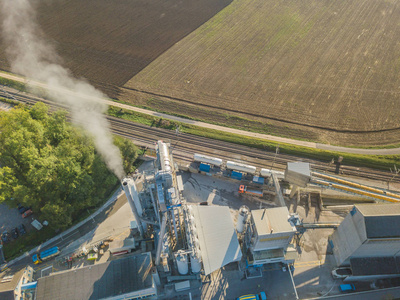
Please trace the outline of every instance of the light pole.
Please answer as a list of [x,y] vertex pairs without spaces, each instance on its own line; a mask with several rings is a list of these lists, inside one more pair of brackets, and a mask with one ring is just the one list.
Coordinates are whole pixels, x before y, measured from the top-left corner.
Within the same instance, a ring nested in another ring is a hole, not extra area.
[[271,171],[272,171],[275,161],[276,157],[279,152],[279,143],[277,147],[276,146],[276,151],[274,157],[273,162],[271,166]]

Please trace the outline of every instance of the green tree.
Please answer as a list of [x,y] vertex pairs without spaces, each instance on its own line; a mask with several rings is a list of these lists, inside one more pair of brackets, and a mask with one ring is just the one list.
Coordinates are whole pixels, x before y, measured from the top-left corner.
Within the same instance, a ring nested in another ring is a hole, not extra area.
[[[38,103],[31,108],[20,106],[8,112],[0,112],[0,201],[15,207],[17,203],[32,207],[33,211],[42,221],[46,219],[53,228],[64,228],[68,226],[83,212],[88,208],[98,205],[115,186],[118,182],[117,178],[111,173],[95,150],[93,142],[82,130],[72,126],[66,119],[67,113],[63,111],[58,111],[48,115],[48,107],[42,103]],[[120,148],[124,158],[124,166],[127,172],[133,171],[134,162],[137,157],[137,148],[130,141],[122,139],[116,139],[116,143]]]
[[136,145],[133,144],[130,140],[123,138],[119,137],[115,137],[114,140],[114,144],[118,146],[121,152],[121,154],[123,158],[123,164],[124,170],[126,174],[133,172],[135,169],[135,162],[137,159],[139,151]]

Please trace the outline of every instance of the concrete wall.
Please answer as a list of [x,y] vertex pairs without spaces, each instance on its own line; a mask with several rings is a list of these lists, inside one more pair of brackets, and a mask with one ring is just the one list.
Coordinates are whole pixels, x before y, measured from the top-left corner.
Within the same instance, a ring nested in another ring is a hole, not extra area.
[[380,256],[393,256],[400,251],[400,239],[396,240],[368,240],[355,251],[350,257],[357,257]]
[[363,216],[357,211],[354,215],[348,214],[337,229],[333,234],[331,238],[333,245],[333,252],[336,262],[337,266],[344,265],[349,265],[349,258],[366,240],[365,225]]
[[294,235],[294,232],[282,232],[280,233],[275,233],[266,235],[262,235],[258,236],[254,244],[254,249],[257,250],[275,249],[280,248],[286,249],[288,245],[291,241]]

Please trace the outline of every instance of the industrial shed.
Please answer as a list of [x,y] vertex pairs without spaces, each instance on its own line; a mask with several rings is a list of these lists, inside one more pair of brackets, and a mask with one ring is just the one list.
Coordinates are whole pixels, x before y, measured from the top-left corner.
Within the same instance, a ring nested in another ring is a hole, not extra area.
[[[354,275],[362,276],[365,275],[379,275],[399,273],[396,266],[400,255],[400,206],[397,204],[367,204],[365,205],[356,205],[345,218],[331,237],[329,242],[338,266],[351,266],[355,271]],[[364,267],[368,264],[377,265],[376,272],[373,274]]]
[[192,206],[193,214],[197,230],[204,269],[204,273],[207,275],[232,262],[240,261],[242,254],[233,223],[229,208],[220,206]]
[[146,296],[157,295],[157,290],[152,276],[154,269],[152,267],[151,253],[144,253],[144,254],[132,256],[73,270],[53,274],[39,279],[36,292],[36,300],[47,300],[94,299],[98,300],[103,299],[139,299]]

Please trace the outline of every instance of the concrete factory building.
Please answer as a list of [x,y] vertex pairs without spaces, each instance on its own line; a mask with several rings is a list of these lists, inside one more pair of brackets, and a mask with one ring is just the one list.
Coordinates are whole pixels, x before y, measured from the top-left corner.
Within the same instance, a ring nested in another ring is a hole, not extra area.
[[32,282],[33,278],[33,268],[29,266],[19,270],[15,270],[11,269],[4,272],[0,278],[0,299],[3,300],[26,299],[32,299],[31,293],[36,286],[36,282]]
[[354,279],[354,276],[378,276],[400,274],[400,206],[397,204],[370,204],[366,205],[356,205],[345,218],[337,229],[330,238],[329,243],[338,266],[351,266]]
[[289,216],[289,210],[285,207],[278,207],[280,208],[275,208],[256,210],[251,211],[251,224],[250,228],[251,232],[250,251],[251,253],[248,259],[249,264],[253,265],[257,265],[280,262],[283,262],[287,260],[292,260],[295,258],[286,256],[287,249],[296,232],[296,227],[291,225],[288,220]]
[[158,275],[155,269],[152,265],[151,253],[145,253],[140,255],[132,256],[103,263],[58,273],[45,277],[39,279],[37,283],[36,300],[48,300],[63,299],[67,300],[74,299],[139,299],[157,295],[157,289],[155,283],[155,279]]

